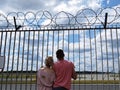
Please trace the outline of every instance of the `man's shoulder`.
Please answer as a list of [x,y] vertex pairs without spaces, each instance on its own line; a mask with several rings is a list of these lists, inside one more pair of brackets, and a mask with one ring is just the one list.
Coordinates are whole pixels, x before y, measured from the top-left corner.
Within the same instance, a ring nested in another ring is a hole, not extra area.
[[69,66],[74,67],[74,63],[71,61],[67,61]]
[[53,64],[57,65],[61,63],[72,64],[74,63],[69,60],[64,60],[62,61],[57,61]]
[[65,62],[70,63],[72,64],[73,63],[69,60],[64,60]]

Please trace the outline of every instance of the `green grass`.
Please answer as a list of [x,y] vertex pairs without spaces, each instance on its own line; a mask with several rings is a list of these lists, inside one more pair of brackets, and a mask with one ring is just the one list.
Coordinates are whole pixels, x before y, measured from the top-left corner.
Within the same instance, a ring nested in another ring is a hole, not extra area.
[[[10,75],[5,74],[1,74],[0,77],[0,84],[35,84],[36,82],[36,74],[29,74],[21,73],[19,74],[8,74]],[[120,84],[120,80],[71,80],[71,83],[74,84]],[[7,79],[8,80],[3,80],[3,79]]]
[[[120,81],[119,80],[113,81],[115,80],[103,80],[105,81],[101,80],[93,80],[95,81],[89,80],[75,80],[70,82],[72,82],[72,84],[119,84]],[[2,84],[35,84],[36,82],[36,80],[32,80],[26,81],[18,80],[16,81],[6,81],[8,82],[4,81],[3,80]]]
[[119,80],[73,80],[72,83],[75,84],[119,84],[120,82]]
[[0,75],[0,78],[36,78],[36,75],[34,74],[8,74],[10,75],[5,74],[4,75]]

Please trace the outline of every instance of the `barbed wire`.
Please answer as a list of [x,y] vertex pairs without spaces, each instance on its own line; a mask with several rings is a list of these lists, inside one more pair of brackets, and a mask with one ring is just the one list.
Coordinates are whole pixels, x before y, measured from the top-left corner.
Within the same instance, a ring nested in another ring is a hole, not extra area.
[[50,28],[63,27],[89,27],[97,25],[103,25],[104,27],[105,21],[106,16],[105,18],[106,13],[108,14],[107,19],[107,25],[113,25],[120,24],[119,22],[120,20],[120,7],[116,7],[118,8],[100,8],[96,10],[94,10],[87,8],[80,10],[74,15],[70,13],[63,11],[56,13],[58,14],[53,15],[48,11],[39,11],[35,13],[30,11],[26,13],[20,12],[11,12],[6,15],[0,13],[0,29],[11,29],[15,27],[15,23],[17,27],[21,27],[38,28],[47,28],[52,27]]

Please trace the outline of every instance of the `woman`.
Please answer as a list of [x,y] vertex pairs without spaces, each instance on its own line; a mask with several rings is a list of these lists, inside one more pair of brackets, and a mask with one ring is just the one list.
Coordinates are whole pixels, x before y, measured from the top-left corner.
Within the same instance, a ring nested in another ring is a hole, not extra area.
[[52,86],[55,79],[55,74],[52,68],[53,64],[53,58],[51,57],[47,57],[45,60],[45,67],[40,68],[37,73],[37,89],[40,90],[52,90]]

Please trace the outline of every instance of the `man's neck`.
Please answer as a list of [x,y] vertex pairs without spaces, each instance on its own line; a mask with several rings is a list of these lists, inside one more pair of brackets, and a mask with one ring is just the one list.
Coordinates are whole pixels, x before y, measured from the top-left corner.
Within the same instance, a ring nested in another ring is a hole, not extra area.
[[57,59],[60,61],[64,60],[64,58],[60,58],[62,59]]

